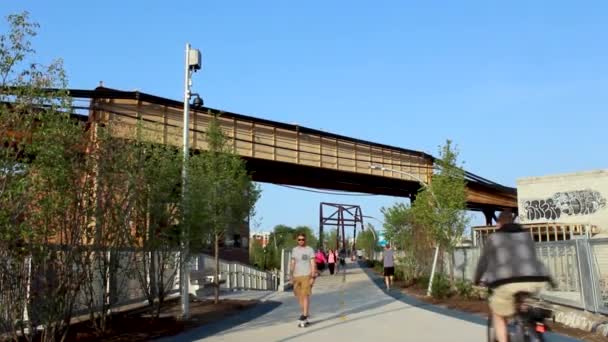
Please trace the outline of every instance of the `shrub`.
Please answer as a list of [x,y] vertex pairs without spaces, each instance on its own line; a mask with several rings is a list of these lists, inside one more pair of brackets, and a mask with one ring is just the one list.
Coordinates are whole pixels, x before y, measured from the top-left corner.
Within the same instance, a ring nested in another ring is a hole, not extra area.
[[373,266],[375,271],[379,272],[383,272],[383,264],[380,262],[376,260],[374,260],[374,266]]
[[468,299],[472,298],[474,294],[474,290],[472,284],[464,279],[460,279],[455,282],[455,285],[458,295],[464,298]]
[[[438,299],[443,299],[449,297],[451,294],[451,285],[449,279],[445,275],[441,274],[436,274],[433,280],[431,291],[431,296]],[[428,287],[428,282],[427,285]]]
[[428,287],[429,282],[430,278],[429,276],[423,276],[419,278],[418,278],[415,283],[418,288],[427,289]]
[[394,280],[396,280],[401,281],[406,280],[405,273],[405,271],[403,267],[395,267]]

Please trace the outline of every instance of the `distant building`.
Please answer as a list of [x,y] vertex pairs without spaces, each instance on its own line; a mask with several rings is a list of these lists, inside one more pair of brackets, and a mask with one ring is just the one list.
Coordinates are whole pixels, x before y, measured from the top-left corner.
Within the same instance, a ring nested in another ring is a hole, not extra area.
[[270,234],[269,232],[252,232],[251,235],[251,240],[252,242],[256,241],[260,241],[262,246],[262,247],[266,247],[268,245]]
[[580,172],[575,173],[540,177],[531,177],[517,180],[519,217],[521,223],[530,224],[548,222],[575,225],[584,225],[589,227],[589,235],[606,235],[608,231],[608,208],[607,204],[608,192],[608,170],[598,170],[594,171]]
[[[530,231],[535,240],[540,242],[549,241],[569,240],[578,236],[599,237],[608,237],[608,170],[596,170],[575,173],[522,178],[517,181],[518,208],[519,222]],[[495,226],[488,227],[474,227],[474,242],[484,241],[486,235],[496,230]]]

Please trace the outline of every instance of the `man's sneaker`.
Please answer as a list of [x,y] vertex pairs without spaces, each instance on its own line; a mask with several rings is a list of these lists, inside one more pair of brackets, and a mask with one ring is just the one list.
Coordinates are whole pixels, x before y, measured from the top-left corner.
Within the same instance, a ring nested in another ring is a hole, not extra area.
[[307,316],[301,315],[299,319],[298,327],[304,327],[308,326],[309,322],[308,321]]

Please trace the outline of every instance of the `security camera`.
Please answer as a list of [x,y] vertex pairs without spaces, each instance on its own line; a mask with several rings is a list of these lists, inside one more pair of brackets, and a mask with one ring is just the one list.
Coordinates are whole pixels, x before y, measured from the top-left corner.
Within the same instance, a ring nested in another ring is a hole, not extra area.
[[203,100],[202,99],[199,95],[199,94],[194,93],[196,94],[192,94],[193,97],[194,95],[194,99],[192,101],[192,106],[196,108],[199,108],[203,106],[204,104]]

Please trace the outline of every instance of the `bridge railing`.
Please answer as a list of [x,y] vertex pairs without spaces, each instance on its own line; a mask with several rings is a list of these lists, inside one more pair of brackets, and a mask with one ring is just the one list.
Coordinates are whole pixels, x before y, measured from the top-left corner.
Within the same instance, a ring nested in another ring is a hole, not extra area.
[[[537,254],[548,269],[556,283],[556,288],[546,288],[540,293],[539,298],[547,301],[578,308],[591,312],[608,314],[608,239],[591,239],[587,237],[565,241],[536,243]],[[456,248],[455,255],[455,277],[473,281],[474,274],[481,252],[479,247]],[[448,263],[444,269],[446,274],[450,274],[450,267]]]
[[[225,291],[242,290],[263,290],[276,291],[279,285],[278,281],[279,275],[272,272],[262,271],[254,267],[237,262],[228,261],[224,260],[220,260],[219,265],[219,279],[221,282],[220,289]],[[214,257],[203,254],[198,254],[193,257],[191,264],[191,271],[201,271],[206,275],[210,277],[214,275],[216,266]],[[195,284],[191,286],[191,293],[205,288],[201,285]]]
[[290,286],[289,281],[289,263],[291,259],[291,250],[282,249],[281,257],[280,278],[278,291],[283,291],[287,290]]

